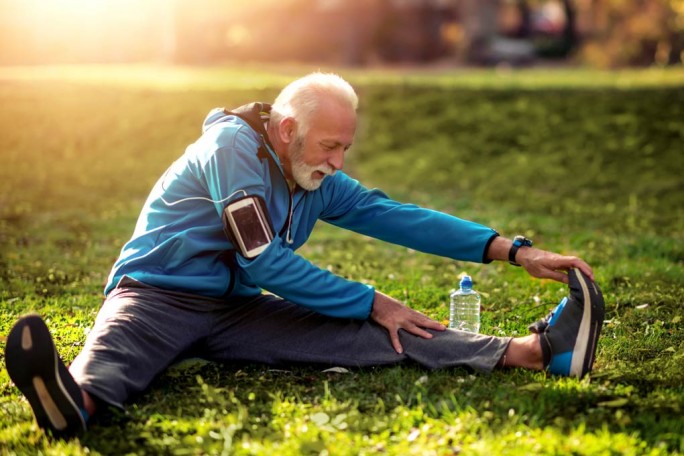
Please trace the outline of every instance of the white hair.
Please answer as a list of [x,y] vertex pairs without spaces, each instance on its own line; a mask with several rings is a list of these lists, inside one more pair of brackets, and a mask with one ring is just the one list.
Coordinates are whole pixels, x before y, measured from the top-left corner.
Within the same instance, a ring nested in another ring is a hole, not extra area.
[[335,98],[338,102],[348,104],[352,109],[356,110],[358,106],[358,98],[352,86],[340,76],[330,73],[314,72],[290,83],[281,91],[272,105],[271,118],[272,122],[279,123],[283,118],[290,117],[294,118],[298,125],[297,136],[302,137],[308,132],[312,116],[316,111],[323,96],[329,96]]

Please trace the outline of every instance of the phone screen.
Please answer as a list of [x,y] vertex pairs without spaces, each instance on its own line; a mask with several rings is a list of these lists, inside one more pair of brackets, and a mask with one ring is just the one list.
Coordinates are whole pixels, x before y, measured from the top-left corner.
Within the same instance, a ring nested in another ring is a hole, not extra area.
[[233,211],[233,218],[241,222],[236,224],[240,235],[248,251],[269,243],[269,239],[266,234],[261,220],[260,219],[255,207],[250,205],[239,208]]

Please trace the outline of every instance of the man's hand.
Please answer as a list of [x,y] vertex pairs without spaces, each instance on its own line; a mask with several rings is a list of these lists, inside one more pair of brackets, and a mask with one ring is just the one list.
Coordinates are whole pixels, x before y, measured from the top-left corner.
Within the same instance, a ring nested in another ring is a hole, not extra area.
[[[579,258],[572,256],[565,256],[531,247],[522,246],[518,249],[515,260],[519,264],[531,275],[538,278],[549,278],[567,284],[568,278],[566,271],[572,268],[578,268],[593,281],[594,279],[593,272],[590,266],[585,262]],[[512,240],[499,236],[494,239],[490,245],[487,254],[488,259],[495,260],[508,261],[508,253],[512,244]]]
[[389,333],[391,342],[394,348],[397,353],[403,353],[403,347],[401,346],[398,333],[399,329],[403,329],[412,334],[428,339],[432,338],[432,334],[424,330],[423,328],[431,329],[441,331],[446,329],[445,326],[414,310],[406,306],[399,301],[377,291],[376,290],[371,318],[386,329]]
[[565,256],[531,247],[521,247],[516,256],[516,261],[531,275],[538,278],[548,278],[568,284],[568,274],[560,271],[566,271],[572,268],[578,268],[593,281],[594,280],[592,268],[585,261],[573,256]]

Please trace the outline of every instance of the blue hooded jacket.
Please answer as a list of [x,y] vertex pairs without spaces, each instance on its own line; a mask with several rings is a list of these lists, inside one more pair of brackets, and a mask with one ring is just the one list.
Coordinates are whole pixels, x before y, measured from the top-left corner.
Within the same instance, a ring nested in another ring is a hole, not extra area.
[[[365,319],[369,317],[374,297],[374,287],[345,279],[316,266],[295,252],[309,237],[317,220],[420,251],[465,261],[484,262],[487,246],[498,233],[490,228],[435,211],[393,201],[378,189],[368,189],[342,172],[326,177],[318,190],[308,192],[300,188],[290,192],[277,156],[269,149],[273,161],[257,157],[260,136],[240,118],[215,108],[205,119],[202,136],[176,160],[154,186],[143,207],[132,237],[125,245],[109,276],[105,294],[110,292],[124,275],[159,288],[230,300],[230,296],[256,296],[264,289],[283,298],[329,316]],[[245,194],[258,196],[264,199],[276,236],[266,250],[251,260],[237,254],[232,267],[227,254],[235,249],[223,231],[222,215],[224,206]]]

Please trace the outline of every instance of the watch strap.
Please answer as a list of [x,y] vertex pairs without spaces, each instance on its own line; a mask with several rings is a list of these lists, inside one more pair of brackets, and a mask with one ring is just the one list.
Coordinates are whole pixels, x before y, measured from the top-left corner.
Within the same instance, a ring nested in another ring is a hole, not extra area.
[[520,264],[515,261],[517,253],[520,247],[526,246],[527,247],[531,247],[533,244],[531,240],[523,236],[514,236],[513,242],[509,251],[508,259],[510,264],[516,266],[520,266]]

